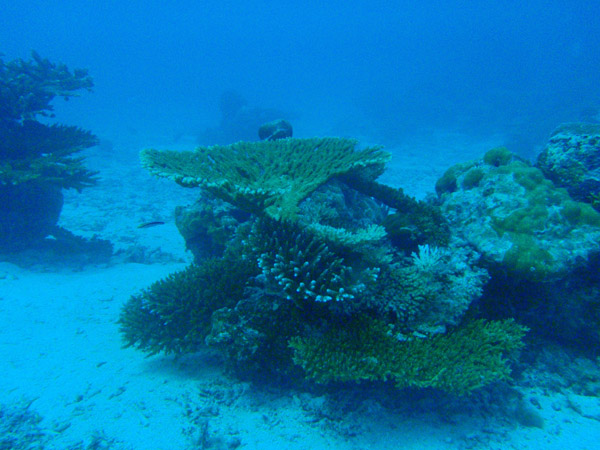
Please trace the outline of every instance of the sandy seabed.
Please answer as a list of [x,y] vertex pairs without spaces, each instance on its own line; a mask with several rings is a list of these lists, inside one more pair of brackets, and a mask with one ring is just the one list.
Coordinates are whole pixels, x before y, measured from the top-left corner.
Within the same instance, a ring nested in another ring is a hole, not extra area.
[[[109,264],[74,267],[37,264],[22,268],[10,262],[0,262],[0,405],[0,429],[18,432],[12,411],[20,411],[38,433],[23,431],[30,448],[67,449],[237,449],[469,449],[560,449],[591,450],[600,448],[600,399],[576,394],[566,388],[554,391],[535,386],[517,387],[527,407],[524,411],[501,407],[502,399],[451,399],[431,393],[399,392],[395,407],[381,399],[381,393],[370,396],[360,388],[318,393],[281,388],[266,381],[260,386],[233,378],[224,371],[218,356],[211,351],[179,358],[160,355],[149,357],[134,349],[123,349],[117,322],[121,307],[130,296],[172,272],[183,269],[192,260],[173,222],[173,207],[191,203],[198,193],[149,176],[140,168],[135,155],[124,156],[117,147],[101,147],[88,151],[88,164],[102,175],[98,186],[77,193],[67,192],[60,225],[77,234],[89,237],[95,234],[114,243],[116,255]],[[438,134],[415,140],[392,150],[394,158],[380,181],[404,188],[407,193],[421,198],[433,190],[434,182],[451,164],[479,157],[496,142],[473,142],[458,134]],[[137,224],[154,220],[165,221],[163,226],[138,230]],[[501,396],[502,389],[491,389],[489,395]]]

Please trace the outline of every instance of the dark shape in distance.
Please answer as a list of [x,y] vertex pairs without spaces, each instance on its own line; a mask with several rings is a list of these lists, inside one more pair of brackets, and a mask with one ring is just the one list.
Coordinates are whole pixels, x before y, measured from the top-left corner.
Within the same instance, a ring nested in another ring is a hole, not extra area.
[[287,138],[292,137],[293,131],[291,123],[286,120],[282,119],[278,119],[264,124],[260,127],[258,132],[260,140],[275,140]]
[[161,221],[153,221],[149,222],[141,223],[137,228],[141,229],[146,228],[150,228],[156,226],[165,224],[165,222]]

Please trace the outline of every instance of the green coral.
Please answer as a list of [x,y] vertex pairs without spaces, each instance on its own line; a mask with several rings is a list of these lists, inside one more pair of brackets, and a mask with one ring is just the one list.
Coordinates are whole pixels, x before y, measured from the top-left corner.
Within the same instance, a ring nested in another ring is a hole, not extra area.
[[0,123],[0,175],[0,185],[17,185],[28,182],[39,182],[56,186],[62,188],[73,188],[79,191],[96,183],[96,172],[88,170],[83,164],[84,158],[71,155],[98,144],[97,138],[89,132],[73,126],[53,125],[46,125],[33,121],[26,121],[22,123]]
[[497,167],[505,165],[509,163],[513,159],[514,155],[507,148],[503,147],[498,147],[490,150],[486,152],[483,158],[483,162],[488,165]]
[[254,290],[248,298],[242,300],[234,307],[221,308],[213,313],[211,330],[205,341],[208,346],[219,349],[224,356],[227,366],[243,377],[259,377],[263,382],[266,375],[272,380],[279,373],[287,383],[296,370],[292,361],[292,351],[287,344],[290,338],[299,334],[311,322],[327,316],[327,303],[313,303],[299,309],[295,304],[279,297],[266,294],[258,290]]
[[512,320],[486,322],[482,320],[471,321],[444,335],[437,335],[427,339],[414,338],[409,340],[400,340],[394,335],[393,328],[382,322],[360,315],[309,337],[294,337],[289,344],[294,350],[294,362],[302,367],[308,377],[320,383],[358,381],[364,380],[373,381],[391,380],[400,388],[407,387],[434,388],[462,395],[498,380],[508,379],[511,372],[507,359],[510,354],[523,346],[522,341],[526,328],[517,324]]
[[470,189],[478,186],[480,182],[484,177],[485,173],[481,168],[475,167],[467,171],[464,176],[462,182],[462,189]]
[[[584,261],[589,253],[597,250],[597,241],[600,236],[600,216],[591,205],[574,201],[564,189],[558,188],[538,169],[520,160],[505,149],[501,148],[489,151],[479,165],[456,165],[448,171],[456,178],[456,191],[441,190],[442,208],[461,236],[473,244],[486,259],[500,265],[513,276],[534,281],[542,281],[563,276],[580,261]],[[476,183],[469,179],[475,177]]]
[[182,271],[171,274],[163,280],[156,282],[139,294],[132,296],[124,306],[119,319],[120,329],[126,347],[133,346],[150,354],[155,354],[163,351],[167,353],[182,353],[195,351],[202,345],[211,328],[212,313],[220,308],[235,305],[242,297],[248,279],[257,273],[254,264],[247,261],[226,258],[205,260],[199,265],[191,265]]
[[356,140],[336,138],[320,138],[298,139],[291,138],[273,141],[240,142],[227,146],[199,147],[193,152],[160,151],[149,149],[142,151],[141,158],[143,166],[155,175],[169,178],[186,187],[200,186],[220,198],[243,210],[259,215],[265,215],[275,218],[295,219],[298,209],[298,204],[310,194],[333,177],[349,174],[373,179],[380,175],[390,155],[377,147],[355,150]]
[[300,204],[298,219],[298,224],[307,231],[326,243],[336,253],[342,256],[356,260],[361,259],[365,264],[377,266],[387,263],[391,260],[391,249],[387,242],[387,232],[381,224],[385,217],[387,212],[378,201],[350,187],[344,182],[337,180],[331,180],[319,188]]
[[73,126],[55,125],[48,125],[35,120],[37,116],[52,116],[52,101],[57,95],[67,98],[77,95],[76,91],[83,89],[91,90],[93,82],[85,70],[77,69],[71,72],[62,64],[54,64],[32,51],[32,60],[26,61],[19,59],[7,62],[0,59],[0,185],[15,185],[31,182],[50,184],[62,188],[74,188],[78,190],[94,184],[96,172],[87,170],[83,164],[83,158],[73,156],[73,154],[98,144],[97,138],[89,132]]
[[72,72],[63,64],[55,64],[44,58],[34,51],[31,51],[32,60],[17,59],[6,63],[0,58],[0,118],[17,121],[34,119],[37,115],[52,116],[53,109],[51,102],[57,96],[66,98],[77,96],[76,91],[83,89],[91,91],[94,82],[85,69],[76,69]]
[[[505,356],[520,346],[524,329],[511,321],[497,322],[474,321],[457,326],[487,279],[487,272],[472,265],[479,254],[451,239],[448,226],[438,207],[430,202],[419,202],[398,190],[375,182],[389,156],[378,148],[357,151],[353,140],[326,138],[236,144],[181,153],[144,150],[141,160],[153,174],[166,177],[186,186],[200,186],[217,200],[200,202],[198,207],[179,219],[188,241],[197,240],[202,247],[207,239],[224,249],[225,258],[205,261],[167,279],[128,301],[120,320],[126,343],[150,352],[189,352],[204,344],[219,349],[230,367],[242,376],[267,376],[288,381],[299,375],[318,381],[394,381],[398,387],[430,387],[463,394],[510,374]],[[219,210],[219,202],[229,202],[234,208]],[[410,236],[398,246],[398,236],[405,237]]]
[[395,188],[381,184],[375,181],[358,178],[347,178],[343,180],[353,188],[365,195],[372,197],[387,206],[397,211],[387,215],[381,223],[392,242],[395,246],[407,251],[414,251],[421,244],[427,244],[443,246],[448,244],[450,237],[448,223],[437,206],[425,201],[419,201],[405,194],[401,188]]
[[458,184],[457,180],[458,176],[465,172],[476,165],[476,162],[472,161],[460,163],[450,167],[442,176],[436,183],[435,188],[437,194],[441,196],[442,194],[455,192],[458,188]]

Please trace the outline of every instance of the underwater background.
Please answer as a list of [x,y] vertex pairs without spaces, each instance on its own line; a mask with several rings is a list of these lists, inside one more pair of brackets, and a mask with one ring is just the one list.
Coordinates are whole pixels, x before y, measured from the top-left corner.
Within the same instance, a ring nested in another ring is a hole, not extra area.
[[501,134],[516,141],[526,152],[543,141],[559,122],[580,120],[589,108],[597,107],[596,79],[600,67],[597,4],[576,0],[567,4],[558,1],[532,2],[394,2],[213,2],[106,2],[93,3],[3,2],[1,37],[6,58],[26,57],[33,48],[41,55],[74,67],[86,67],[93,76],[97,92],[83,101],[55,104],[62,120],[110,136],[136,133],[166,136],[197,135],[205,128],[218,124],[220,94],[235,90],[253,106],[280,109],[307,126],[297,130],[304,135],[323,133],[365,134],[394,145],[415,131],[430,128],[451,128],[478,135]]
[[[25,1],[0,3],[0,449],[16,449],[477,449],[597,448],[600,437],[600,212],[600,9],[594,1],[374,2],[143,1]],[[275,131],[259,132],[265,123]]]

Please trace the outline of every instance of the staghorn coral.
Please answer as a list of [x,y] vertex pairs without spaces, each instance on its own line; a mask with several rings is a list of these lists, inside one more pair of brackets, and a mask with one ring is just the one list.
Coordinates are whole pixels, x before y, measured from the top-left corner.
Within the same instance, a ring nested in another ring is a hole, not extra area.
[[186,187],[200,186],[219,198],[226,201],[243,210],[259,215],[266,215],[273,218],[294,219],[301,201],[331,178],[345,174],[373,179],[382,173],[384,165],[391,156],[377,147],[355,150],[356,140],[336,138],[321,138],[299,139],[291,138],[273,141],[253,142],[240,142],[227,146],[200,147],[191,152],[157,151],[150,148],[141,152],[142,165],[153,174],[171,179]]
[[391,380],[400,388],[406,387],[435,388],[461,395],[465,394],[495,381],[509,378],[511,371],[506,357],[523,346],[522,339],[527,329],[510,320],[489,322],[478,320],[466,323],[446,334],[424,339],[399,340],[394,334],[393,327],[364,315],[358,315],[349,320],[332,325],[322,332],[309,337],[296,337],[290,340],[290,345],[294,350],[294,362],[303,368],[307,376],[319,383],[358,381],[380,381]]

